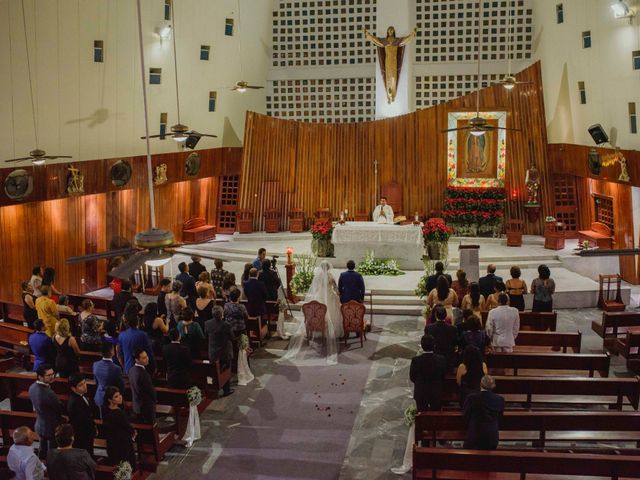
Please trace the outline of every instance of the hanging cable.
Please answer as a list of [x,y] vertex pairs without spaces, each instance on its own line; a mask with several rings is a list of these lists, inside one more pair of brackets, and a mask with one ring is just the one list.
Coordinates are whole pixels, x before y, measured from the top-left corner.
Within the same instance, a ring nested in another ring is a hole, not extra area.
[[145,67],[143,41],[141,14],[141,0],[137,0],[138,33],[139,41],[142,89],[143,89],[144,118],[147,164],[147,175],[150,206],[150,212],[151,228],[156,229],[155,206],[155,202],[153,186],[152,163],[150,149],[148,110],[147,94],[145,72]]
[[173,23],[172,34],[172,38],[174,62],[175,84],[176,96],[177,116],[178,124],[181,124],[180,115],[179,90],[178,80],[178,76],[176,40],[176,22],[177,24],[174,8],[174,0],[171,0],[170,4],[171,8],[171,16]]
[[[28,39],[27,37],[26,18],[24,4],[24,0],[21,1],[22,13],[22,17],[26,52],[26,56],[28,71],[29,87],[30,91],[31,107],[36,149],[39,147],[38,134],[36,114],[35,107],[33,85],[31,72],[31,68]],[[34,5],[34,13],[35,11],[35,3]]]

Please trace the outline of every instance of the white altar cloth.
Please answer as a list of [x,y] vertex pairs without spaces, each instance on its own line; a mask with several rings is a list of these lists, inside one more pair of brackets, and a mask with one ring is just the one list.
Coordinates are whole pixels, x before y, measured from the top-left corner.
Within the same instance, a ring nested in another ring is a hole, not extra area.
[[422,261],[423,249],[422,229],[418,226],[410,225],[398,225],[380,224],[373,222],[347,222],[343,225],[336,224],[332,236],[335,257],[334,266],[340,268],[344,266],[349,259],[359,262],[363,260],[369,251],[373,251],[376,258],[391,258],[397,260],[401,269],[420,270],[424,268]]

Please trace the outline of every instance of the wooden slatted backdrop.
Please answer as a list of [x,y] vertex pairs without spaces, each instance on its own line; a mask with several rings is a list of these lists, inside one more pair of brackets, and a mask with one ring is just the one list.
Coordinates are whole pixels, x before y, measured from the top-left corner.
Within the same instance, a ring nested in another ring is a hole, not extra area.
[[[404,215],[417,211],[423,214],[442,209],[447,183],[447,135],[440,131],[447,128],[448,113],[456,111],[474,111],[476,95],[468,95],[436,106],[402,116],[370,122],[337,124],[309,123],[273,118],[253,112],[247,112],[246,122],[239,208],[246,208],[254,212],[254,230],[263,230],[264,206],[276,201],[286,201],[282,211],[301,207],[309,219],[318,208],[330,208],[335,218],[341,210],[347,209],[350,217],[359,212],[371,213],[376,201],[376,193],[381,185],[394,181],[403,186]],[[481,111],[507,111],[507,127],[517,128],[521,131],[507,133],[508,144],[505,185],[509,199],[505,207],[507,218],[526,218],[523,207],[526,197],[524,181],[531,151],[542,178],[541,195],[544,211],[551,211],[552,203],[549,171],[546,159],[546,128],[540,67],[537,63],[517,75],[518,80],[532,81],[532,85],[521,85],[509,91],[498,85],[481,90]],[[543,234],[543,216],[537,223],[525,223],[525,232],[529,234]],[[271,200],[261,198],[265,183],[279,182],[279,193],[287,195],[281,198],[272,189],[268,190]],[[374,180],[374,160],[378,161],[378,186]],[[287,228],[288,218],[283,214],[281,228]]]

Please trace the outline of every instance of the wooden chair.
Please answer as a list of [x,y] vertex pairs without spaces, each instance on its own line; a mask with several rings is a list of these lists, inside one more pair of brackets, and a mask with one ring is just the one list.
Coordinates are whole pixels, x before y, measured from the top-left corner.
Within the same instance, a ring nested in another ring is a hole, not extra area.
[[520,220],[513,219],[508,221],[507,226],[507,246],[518,247],[522,245],[523,225],[523,221]]
[[350,301],[341,305],[341,312],[343,320],[344,338],[344,343],[345,347],[348,346],[348,337],[351,332],[354,332],[360,335],[360,339],[361,347],[363,347],[363,343],[366,339],[365,322],[364,323],[365,305],[354,300]]
[[292,208],[289,213],[289,231],[292,233],[299,233],[304,231],[304,222],[305,220],[304,215],[304,211],[300,208]]
[[[621,298],[621,276],[618,274],[604,274],[606,275],[599,274],[599,285],[598,308],[608,312],[613,312],[624,311],[626,307]],[[612,283],[615,287],[615,299],[611,298],[611,293]]]
[[327,306],[314,300],[303,305],[302,308],[305,320],[306,332],[307,340],[310,340],[312,332],[321,332],[323,339],[326,339],[326,330],[327,326],[326,321]]
[[357,222],[363,222],[370,221],[371,217],[370,214],[363,212],[358,212],[360,213],[356,213],[354,219]]
[[248,209],[240,209],[237,213],[237,227],[239,233],[253,233],[253,212]]
[[331,221],[332,219],[332,214],[330,209],[328,208],[318,208],[320,209],[316,210],[315,215],[316,221]]
[[280,227],[281,213],[278,209],[268,209],[264,212],[265,222],[265,233],[276,233],[280,231]]
[[613,243],[614,245],[613,235],[610,228],[606,224],[599,222],[592,222],[590,230],[586,230],[578,231],[578,238],[579,242],[588,241],[594,246],[596,246],[601,249],[612,249]]

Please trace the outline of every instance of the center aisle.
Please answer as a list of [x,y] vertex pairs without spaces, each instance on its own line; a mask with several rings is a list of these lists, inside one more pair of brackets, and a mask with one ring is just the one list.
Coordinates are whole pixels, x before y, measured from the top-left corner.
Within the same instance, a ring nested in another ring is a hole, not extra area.
[[260,479],[336,479],[339,475],[372,363],[370,359],[376,350],[377,334],[371,333],[363,348],[353,339],[349,349],[339,354],[339,365],[324,367],[298,367],[273,364],[272,376],[257,396],[243,419],[226,441],[220,455],[205,478],[231,478],[239,480]]

